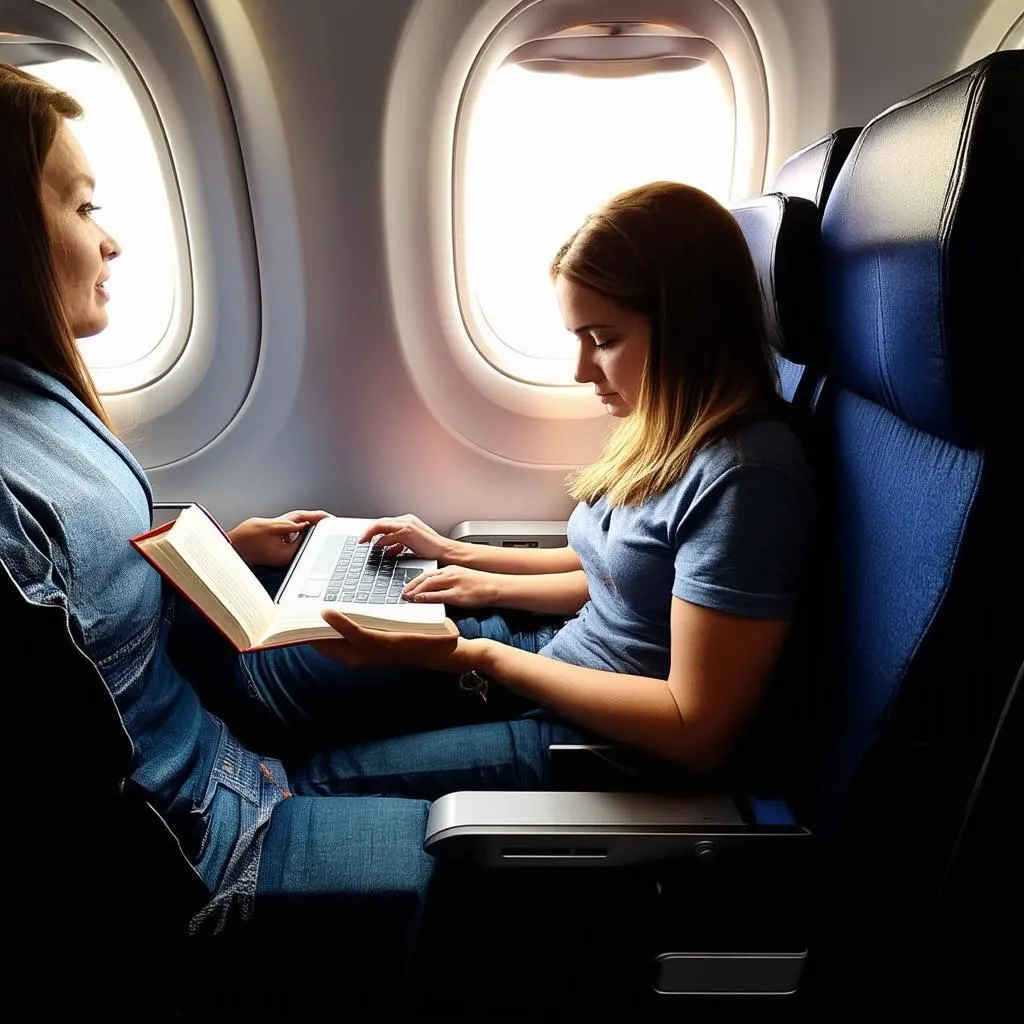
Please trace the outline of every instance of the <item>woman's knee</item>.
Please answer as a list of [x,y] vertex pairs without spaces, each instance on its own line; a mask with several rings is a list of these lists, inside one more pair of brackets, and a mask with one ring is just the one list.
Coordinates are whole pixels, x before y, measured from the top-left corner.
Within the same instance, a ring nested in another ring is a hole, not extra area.
[[410,900],[410,909],[423,900],[435,863],[422,849],[429,807],[427,801],[376,797],[351,798],[294,796],[276,805],[263,843],[257,889],[257,906],[277,897],[307,898],[313,903],[324,899],[350,903],[378,900]]
[[[271,976],[279,966],[286,970],[285,994],[292,1002],[301,996],[316,1006],[335,999],[340,1013],[358,1019],[387,1020],[399,1009],[419,942],[427,891],[434,874],[434,860],[422,851],[429,805],[421,801],[375,798],[290,797],[275,807],[261,854],[254,911],[246,933]],[[373,1018],[363,1016],[372,1007]]]

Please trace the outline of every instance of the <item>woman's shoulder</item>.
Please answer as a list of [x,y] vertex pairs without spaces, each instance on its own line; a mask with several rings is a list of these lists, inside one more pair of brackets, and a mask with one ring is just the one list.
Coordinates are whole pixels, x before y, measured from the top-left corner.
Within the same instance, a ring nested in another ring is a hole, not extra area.
[[695,453],[682,477],[660,497],[659,502],[684,508],[696,501],[716,486],[744,475],[782,479],[802,490],[813,491],[813,475],[796,432],[782,418],[761,418],[740,424],[704,446]]
[[700,469],[703,475],[717,476],[740,467],[771,467],[792,475],[809,479],[811,474],[801,441],[792,426],[781,418],[769,417],[745,422],[696,453],[690,468]]

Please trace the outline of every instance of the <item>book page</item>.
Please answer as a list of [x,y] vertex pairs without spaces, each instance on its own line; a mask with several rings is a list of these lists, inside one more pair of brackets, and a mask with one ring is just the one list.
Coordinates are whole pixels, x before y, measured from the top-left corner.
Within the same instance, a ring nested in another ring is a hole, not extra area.
[[233,548],[228,540],[203,512],[191,506],[183,510],[168,536],[174,547],[244,629],[252,644],[257,642],[266,628],[275,607],[272,600],[250,569]]
[[274,605],[272,618],[260,642],[272,645],[319,639],[335,639],[339,636],[322,618],[320,604],[313,604],[302,607]]
[[[272,620],[261,642],[268,644],[281,644],[313,639],[337,639],[340,635],[323,620],[321,613],[324,605],[314,604],[310,607],[302,608],[275,605]],[[423,613],[429,606],[434,613],[429,617],[434,621],[416,621],[412,615],[386,618],[381,614],[354,611],[350,606],[344,606],[340,609],[358,624],[373,629],[389,632],[418,633],[424,635],[437,635],[447,633],[443,605],[421,606],[410,609]]]

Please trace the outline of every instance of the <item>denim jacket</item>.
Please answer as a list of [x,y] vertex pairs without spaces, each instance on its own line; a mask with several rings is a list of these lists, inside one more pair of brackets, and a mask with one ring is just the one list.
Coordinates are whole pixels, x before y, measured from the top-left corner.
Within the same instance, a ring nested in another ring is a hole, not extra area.
[[125,446],[60,382],[17,362],[0,356],[0,557],[27,600],[65,609],[73,639],[97,667],[112,696],[133,747],[132,778],[175,835],[215,899],[199,917],[225,911],[237,899],[245,916],[255,892],[260,843],[274,805],[288,785],[280,764],[244,749],[221,721],[204,710],[196,693],[168,656],[168,640],[174,625],[174,598],[157,573],[131,546],[128,539],[150,528],[152,494],[145,474]]

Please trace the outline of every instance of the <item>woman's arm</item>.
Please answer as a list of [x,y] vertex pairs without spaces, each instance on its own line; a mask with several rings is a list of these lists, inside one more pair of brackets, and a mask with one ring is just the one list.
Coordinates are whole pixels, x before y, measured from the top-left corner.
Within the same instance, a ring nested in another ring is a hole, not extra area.
[[576,571],[582,568],[579,556],[569,547],[542,549],[505,548],[488,545],[456,541],[441,535],[413,515],[405,515],[398,517],[375,520],[364,532],[360,538],[361,543],[374,539],[375,546],[386,548],[408,548],[421,557],[436,559],[441,566],[454,565],[496,573],[527,574],[547,574]]
[[477,670],[569,720],[606,737],[646,750],[697,771],[710,770],[723,762],[758,703],[789,628],[789,621],[746,618],[719,612],[673,597],[671,612],[671,665],[667,680],[580,667],[487,640],[461,638],[452,622],[443,637],[367,630],[332,608],[322,615],[343,637],[313,645],[324,653],[358,668],[401,665],[450,672]]
[[523,575],[572,573],[582,569],[581,560],[571,547],[526,549],[522,548],[506,548],[483,544],[451,541],[452,548],[443,560],[443,564],[452,564],[491,572]]
[[575,666],[486,640],[459,640],[454,656],[462,669],[473,668],[565,718],[609,738],[641,748],[695,770],[713,769],[724,760],[761,698],[768,677],[789,629],[786,621],[745,618],[708,609],[673,597],[671,615],[671,664],[667,681]]
[[409,600],[426,603],[444,602],[454,607],[511,609],[571,617],[581,609],[589,597],[587,578],[582,570],[544,574],[507,574],[468,569],[461,566],[448,566],[432,572],[423,573],[406,586],[402,596]]

